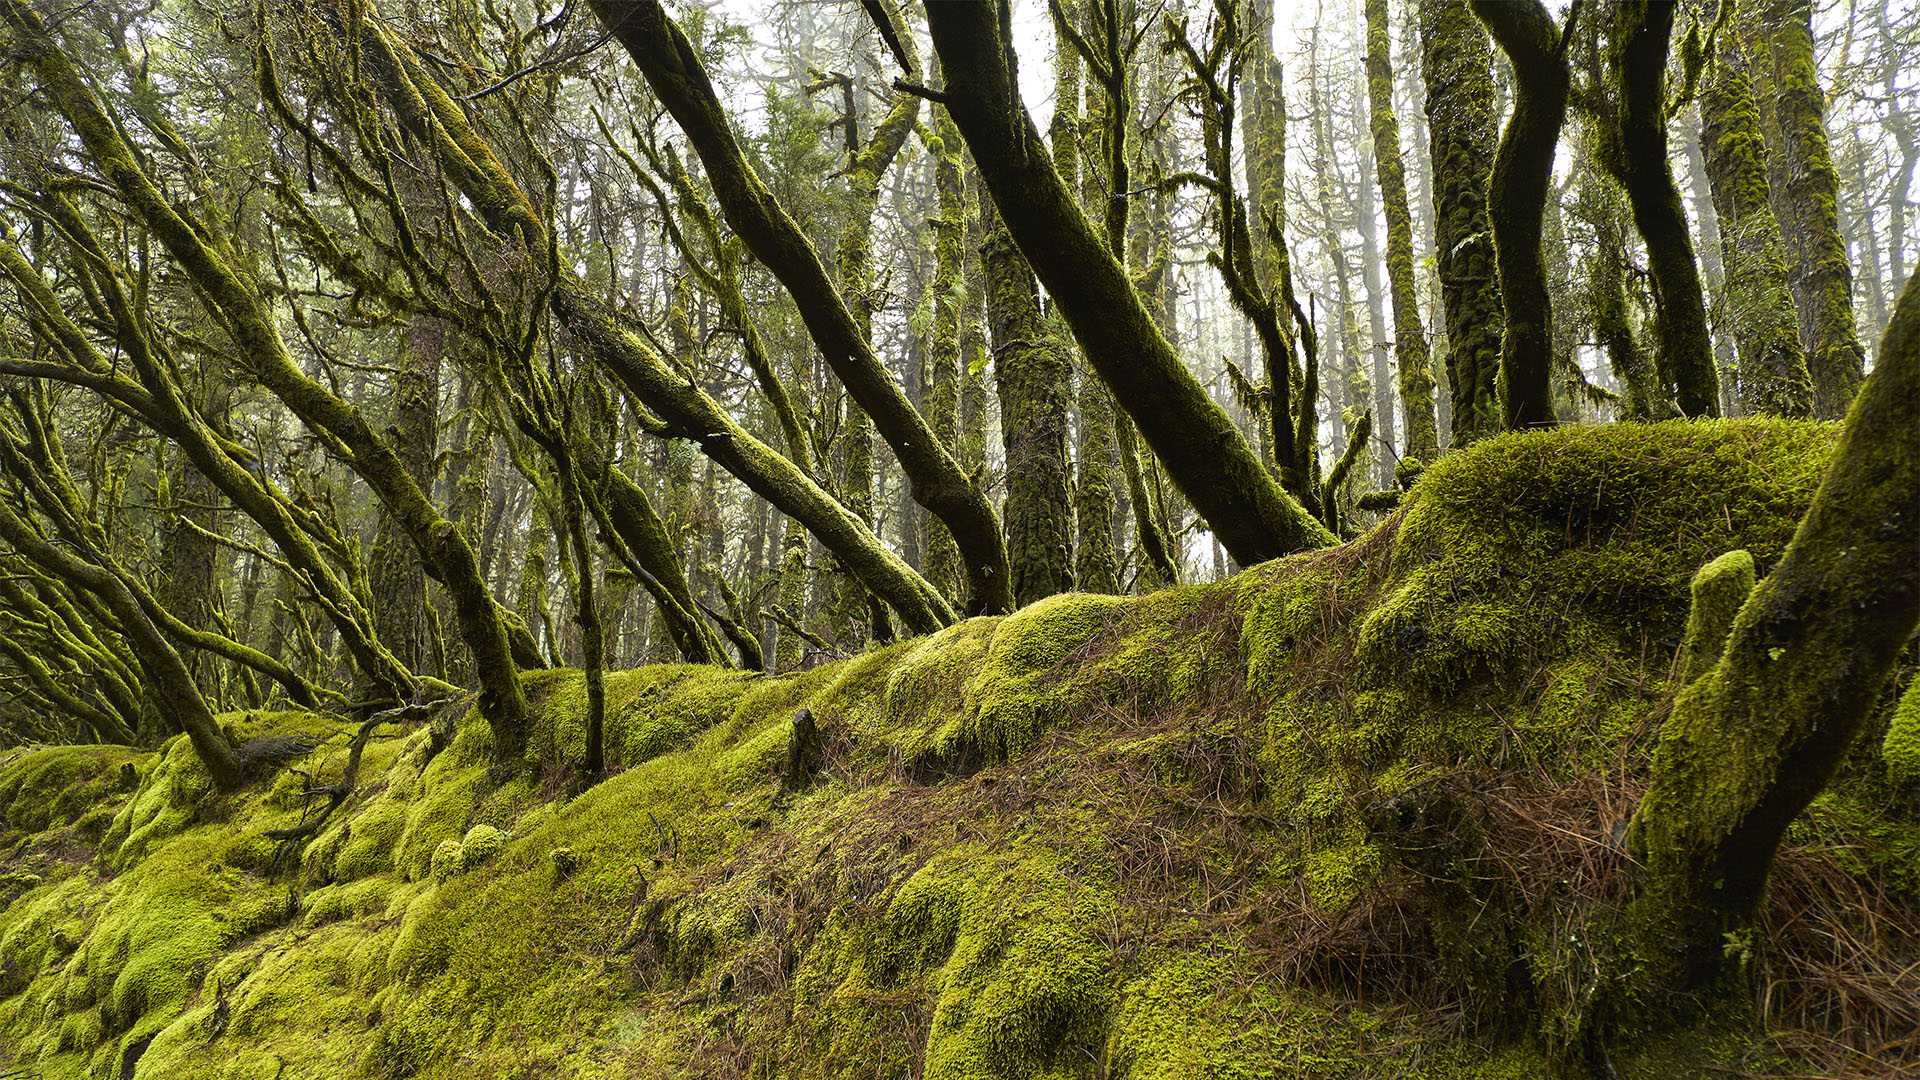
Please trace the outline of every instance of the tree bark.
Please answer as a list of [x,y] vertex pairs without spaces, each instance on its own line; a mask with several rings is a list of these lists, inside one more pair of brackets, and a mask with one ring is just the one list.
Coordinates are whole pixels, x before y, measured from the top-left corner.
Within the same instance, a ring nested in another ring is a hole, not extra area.
[[1614,4],[1613,44],[1620,112],[1618,172],[1646,247],[1655,296],[1660,370],[1674,388],[1676,404],[1687,417],[1719,415],[1719,389],[1705,313],[1705,300],[1684,210],[1672,172],[1668,150],[1665,74],[1676,4],[1662,0],[1620,0]]
[[1495,150],[1491,48],[1486,34],[1463,0],[1419,0],[1421,41],[1434,192],[1436,265],[1444,316],[1450,445],[1458,448],[1501,429],[1498,378],[1504,328],[1504,312],[1488,214],[1488,186]]
[[988,320],[1001,413],[1007,492],[1004,513],[1016,604],[1021,606],[1073,588],[1073,511],[1067,441],[1067,405],[1071,390],[1071,365],[1068,354],[1047,330],[1032,272],[989,203],[980,209],[989,222],[981,255],[986,271]]
[[1853,317],[1851,267],[1837,224],[1838,183],[1824,125],[1825,96],[1820,87],[1812,32],[1810,0],[1741,0],[1735,14],[1752,66],[1756,102],[1762,112],[1762,131],[1771,133],[1770,189],[1792,273],[1790,284],[1800,316],[1801,335],[1813,384],[1813,412],[1818,419],[1836,419],[1844,415],[1863,378],[1864,354]]
[[1393,82],[1386,0],[1366,0],[1368,43],[1366,56],[1371,129],[1377,176],[1387,228],[1386,261],[1394,327],[1393,345],[1406,430],[1403,457],[1426,465],[1437,457],[1438,437],[1435,423],[1430,355],[1418,305],[1413,269],[1414,261],[1411,224],[1398,121],[1392,100]]
[[1705,167],[1720,228],[1727,273],[1727,317],[1739,352],[1738,391],[1743,406],[1751,412],[1793,417],[1810,416],[1813,390],[1796,324],[1778,225],[1770,202],[1765,148],[1747,69],[1748,60],[1736,37],[1728,33],[1702,88],[1701,104]]

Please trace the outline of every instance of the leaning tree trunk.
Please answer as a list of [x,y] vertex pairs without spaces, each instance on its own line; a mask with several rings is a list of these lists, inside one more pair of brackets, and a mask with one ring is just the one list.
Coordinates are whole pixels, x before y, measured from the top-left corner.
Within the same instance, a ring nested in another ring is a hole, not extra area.
[[[1739,606],[1718,661],[1684,688],[1661,732],[1649,783],[1628,838],[1643,869],[1631,915],[1628,964],[1645,1003],[1670,999],[1671,992],[1709,986],[1730,973],[1728,939],[1747,930],[1762,899],[1772,859],[1790,823],[1830,781],[1920,621],[1920,564],[1913,538],[1920,533],[1920,278],[1908,281],[1882,342],[1879,365],[1853,403],[1842,438],[1810,508],[1777,566]],[[1696,607],[1710,602],[1715,578],[1731,571],[1718,561],[1696,578]],[[1713,620],[1697,609],[1690,636],[1709,631]],[[1714,654],[1708,646],[1689,649],[1689,655]]]
[[113,573],[47,541],[0,500],[0,537],[49,575],[98,596],[119,624],[119,629],[150,681],[151,693],[165,716],[183,730],[217,787],[224,791],[237,790],[245,779],[241,763],[221,731],[184,661],[146,614],[125,583]]
[[787,288],[821,354],[894,452],[919,502],[946,523],[963,555],[970,584],[969,613],[980,614],[1008,611],[1012,596],[1001,527],[983,493],[940,442],[878,358],[805,234],[754,172],[735,136],[696,50],[657,0],[590,0],[595,13],[626,50],[663,106],[671,113],[698,153],[727,221],[752,254]]
[[[603,296],[584,285],[562,265],[550,300],[556,317],[582,348],[638,400],[660,415],[677,434],[699,443],[703,452],[758,494],[800,522],[870,589],[884,598],[914,633],[928,633],[952,622],[954,613],[941,595],[897,557],[804,470],[751,435],[721,405],[662,358]],[[458,104],[424,72],[416,55],[369,22],[358,29],[363,58],[401,126],[424,141],[500,238],[520,244],[530,253],[547,253],[550,238],[539,214]]]
[[1330,535],[1270,478],[1260,460],[1162,336],[1122,264],[1114,258],[1053,167],[1049,153],[1019,99],[1009,64],[1011,49],[992,4],[942,3],[931,5],[927,18],[948,79],[945,95],[951,115],[965,137],[1008,231],[1056,303],[1086,354],[1172,478],[1242,566],[1333,541]]

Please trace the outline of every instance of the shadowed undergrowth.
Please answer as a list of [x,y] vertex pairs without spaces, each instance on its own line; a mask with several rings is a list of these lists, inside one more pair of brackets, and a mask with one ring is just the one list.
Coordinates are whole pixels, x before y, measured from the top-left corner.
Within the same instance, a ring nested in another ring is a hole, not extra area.
[[[365,750],[357,790],[316,836],[292,850],[262,836],[301,819],[307,778],[282,769],[232,799],[215,795],[189,749],[44,748],[10,754],[0,770],[0,1063],[55,1077],[1135,1077],[1536,1077],[1588,998],[1597,942],[1625,895],[1629,863],[1619,841],[1671,694],[1693,571],[1735,547],[1771,567],[1816,487],[1836,430],[1773,422],[1587,428],[1490,439],[1431,468],[1402,511],[1356,542],[1260,566],[1227,581],[1128,599],[1071,594],[785,678],[665,665],[608,677],[607,780],[567,798],[583,746],[584,680],[568,671],[529,678],[539,717],[526,774],[502,785],[488,775],[488,730],[474,715],[379,733]],[[1633,1038],[1613,1052],[1621,1074],[1886,1075],[1920,1064],[1920,776],[1890,694],[1838,785],[1803,815],[1778,866],[1763,927],[1744,949],[1761,1005],[1683,1035]],[[324,717],[284,712],[224,717],[234,734],[319,741],[292,765],[322,784],[344,767],[350,730]],[[795,713],[806,707],[820,731],[807,776],[786,776]]]

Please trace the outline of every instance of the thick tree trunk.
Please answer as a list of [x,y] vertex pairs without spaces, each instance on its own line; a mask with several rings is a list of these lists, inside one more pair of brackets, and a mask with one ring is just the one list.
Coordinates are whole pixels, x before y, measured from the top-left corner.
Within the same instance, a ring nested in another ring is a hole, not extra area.
[[[401,355],[392,388],[392,415],[387,431],[408,474],[425,490],[433,490],[437,448],[439,379],[446,327],[435,320],[423,317],[410,323],[400,348]],[[419,671],[432,657],[426,605],[426,579],[417,550],[389,514],[382,512],[369,563],[369,582],[374,600],[378,636],[404,665]]]
[[1449,397],[1451,446],[1459,447],[1500,430],[1502,418],[1497,386],[1505,318],[1488,214],[1488,187],[1495,151],[1491,46],[1486,34],[1463,0],[1419,0],[1422,55],[1434,190],[1436,264],[1445,318],[1445,367]]
[[1811,26],[1812,0],[1740,0],[1735,16],[1749,56],[1756,100],[1772,152],[1768,160],[1771,193],[1791,271],[1791,284],[1813,384],[1813,412],[1818,419],[1836,419],[1844,414],[1863,377],[1864,354],[1853,317],[1851,268],[1838,228],[1837,205],[1838,182],[1824,125],[1825,97],[1820,85]]
[[1794,316],[1778,226],[1770,200],[1765,148],[1747,69],[1747,59],[1736,38],[1728,33],[1701,90],[1705,166],[1718,219],[1728,277],[1726,315],[1739,351],[1738,392],[1743,406],[1750,412],[1795,417],[1809,416],[1813,390]]

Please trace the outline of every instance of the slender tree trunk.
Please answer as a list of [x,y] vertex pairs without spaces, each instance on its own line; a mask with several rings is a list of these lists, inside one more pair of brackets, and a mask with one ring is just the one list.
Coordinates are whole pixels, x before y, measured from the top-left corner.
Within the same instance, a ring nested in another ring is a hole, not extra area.
[[1620,0],[1614,5],[1615,21],[1613,32],[1620,107],[1618,173],[1629,198],[1637,228],[1645,242],[1656,302],[1660,370],[1675,389],[1675,402],[1686,416],[1719,415],[1719,390],[1705,314],[1705,301],[1680,194],[1673,178],[1668,150],[1665,74],[1676,4],[1664,0]]
[[1712,326],[1715,364],[1719,377],[1722,415],[1733,417],[1745,415],[1737,394],[1737,359],[1734,342],[1728,327],[1728,316],[1732,303],[1728,292],[1727,271],[1723,259],[1724,243],[1719,215],[1713,203],[1704,147],[1702,143],[1702,120],[1699,112],[1691,112],[1681,123],[1682,150],[1688,161],[1690,202],[1696,227],[1696,242],[1707,292],[1709,316]]
[[[934,106],[933,135],[927,144],[934,161],[934,177],[940,217],[933,219],[935,268],[932,284],[933,321],[929,349],[929,379],[923,395],[930,427],[949,453],[958,454],[961,365],[961,330],[966,253],[965,238],[967,216],[961,139],[943,107]],[[950,602],[959,603],[965,577],[958,549],[949,530],[936,516],[928,515],[925,536],[925,576]]]
[[1473,0],[1473,8],[1512,62],[1517,94],[1489,180],[1488,207],[1505,316],[1500,375],[1504,423],[1510,430],[1556,423],[1552,408],[1551,375],[1552,312],[1541,251],[1542,221],[1570,83],[1562,33],[1538,0]]
[[1073,515],[1070,465],[1067,452],[1067,405],[1071,390],[1071,366],[1068,354],[1047,330],[1032,273],[991,207],[981,207],[982,218],[990,222],[981,254],[987,277],[987,306],[1001,410],[1007,493],[1004,513],[1016,603],[1021,606],[1073,587]]
[[[1416,294],[1412,232],[1398,122],[1392,101],[1393,83],[1386,0],[1366,0],[1368,92],[1377,177],[1387,226],[1386,261],[1394,324],[1393,346],[1406,431],[1403,458],[1425,465],[1436,459],[1438,448],[1430,358]],[[1391,441],[1392,428],[1388,422],[1382,432]],[[1388,421],[1387,410],[1382,410],[1382,421]]]

